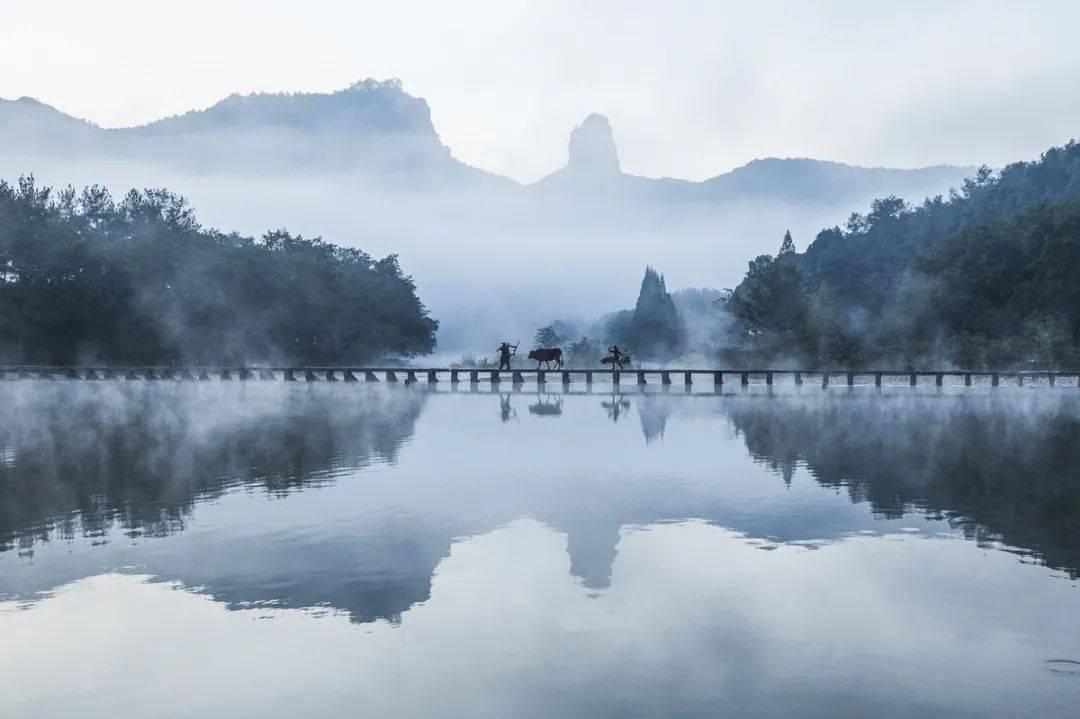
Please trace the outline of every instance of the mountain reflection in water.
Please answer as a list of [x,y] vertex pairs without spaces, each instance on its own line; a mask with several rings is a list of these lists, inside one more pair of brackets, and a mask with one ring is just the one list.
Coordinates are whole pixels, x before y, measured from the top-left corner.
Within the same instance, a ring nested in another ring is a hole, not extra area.
[[35,383],[0,384],[0,691],[0,714],[6,717],[151,715],[188,716],[504,716],[1018,717],[1068,716],[1079,700],[1080,622],[1078,511],[1080,400],[1070,390],[735,392],[707,395],[476,391],[318,383]]
[[[359,621],[396,617],[429,595],[431,575],[456,538],[484,533],[521,517],[532,517],[566,535],[571,573],[594,591],[608,588],[622,529],[694,518],[732,529],[767,546],[792,541],[810,546],[862,532],[894,532],[921,515],[927,532],[961,530],[967,537],[1038,559],[1075,577],[1080,567],[1080,411],[1078,402],[1061,394],[1009,393],[922,396],[831,393],[707,396],[628,395],[434,394],[420,390],[319,386],[60,385],[9,387],[0,423],[0,558],[7,556],[0,594],[24,598],[108,568],[136,566],[158,578],[197,588],[232,606],[269,602],[283,606],[331,606]],[[635,464],[619,453],[627,435],[604,429],[636,411],[645,444],[658,447],[677,438],[679,422],[701,440],[673,449],[656,465]],[[245,506],[235,518],[209,509],[233,491],[258,492],[295,504],[261,518]],[[802,466],[819,486],[844,492],[852,504],[870,503],[870,516],[824,494],[793,498],[778,492]],[[432,433],[424,465],[364,474],[370,464],[393,463],[416,433]],[[335,483],[348,484],[348,503],[313,495],[303,502],[289,493]],[[543,424],[510,423],[514,434],[491,434],[500,422],[516,417],[521,404]],[[207,530],[164,541],[198,519],[205,504]],[[752,461],[735,464],[733,446],[716,435],[740,438]],[[757,463],[777,482],[745,475]],[[735,480],[719,480],[732,466],[739,468]]]

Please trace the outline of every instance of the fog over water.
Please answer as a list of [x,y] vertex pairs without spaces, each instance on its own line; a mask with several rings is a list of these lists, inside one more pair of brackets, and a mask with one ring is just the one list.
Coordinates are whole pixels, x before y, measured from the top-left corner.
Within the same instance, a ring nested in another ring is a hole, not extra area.
[[0,2],[0,270],[0,719],[252,718],[505,719],[1075,719],[1080,703],[1080,142],[1078,2],[736,3],[343,2]]
[[437,704],[450,716],[544,716],[754,714],[760,716],[1065,716],[1080,696],[1075,662],[1080,662],[1080,444],[1080,398],[1074,385],[1045,388],[728,388],[722,393],[571,391],[399,388],[381,385],[64,383],[23,382],[0,385],[0,690],[0,714],[13,717],[169,709],[175,716],[391,713],[423,717]]
[[119,197],[132,187],[166,187],[187,197],[206,226],[257,236],[279,227],[378,255],[399,254],[403,267],[417,282],[419,295],[440,322],[439,352],[485,352],[506,337],[524,339],[555,318],[591,321],[605,313],[633,305],[643,269],[650,264],[664,270],[671,287],[735,287],[742,278],[749,260],[761,253],[775,253],[784,232],[790,229],[803,249],[821,229],[843,223],[853,210],[864,210],[877,193],[902,192],[914,202],[957,186],[968,171],[956,168],[911,187],[900,181],[868,187],[857,195],[794,200],[771,197],[747,197],[716,202],[674,197],[656,201],[592,185],[544,194],[513,186],[413,190],[374,185],[358,175],[298,173],[294,176],[186,173],[158,165],[64,162],[59,167],[38,159],[8,165],[32,171],[41,183],[57,186],[103,183]]
[[330,93],[231,95],[210,107],[136,127],[104,129],[31,98],[0,100],[0,179],[13,182],[24,173],[51,187],[103,185],[119,198],[132,188],[164,187],[189,199],[204,226],[256,237],[280,228],[382,256],[395,252],[417,283],[419,295],[440,322],[440,353],[489,352],[503,338],[528,338],[536,328],[557,318],[592,321],[602,314],[633,305],[644,266],[653,265],[665,272],[671,287],[735,287],[756,255],[775,252],[785,231],[791,230],[801,250],[823,228],[838,224],[877,197],[896,194],[916,203],[960,186],[974,167],[939,165],[914,169],[859,167],[821,160],[764,158],[702,181],[637,176],[624,170],[619,155],[620,119],[591,114],[564,128],[566,145],[553,161],[559,169],[528,185],[460,162],[436,131],[428,104],[395,81],[364,80]]

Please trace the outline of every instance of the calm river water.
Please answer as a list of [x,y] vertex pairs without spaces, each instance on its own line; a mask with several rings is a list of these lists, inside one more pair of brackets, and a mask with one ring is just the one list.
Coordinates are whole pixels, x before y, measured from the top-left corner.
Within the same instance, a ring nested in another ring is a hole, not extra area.
[[75,383],[24,382],[0,385],[0,717],[55,717],[1076,717],[1080,706],[1080,394],[1076,388],[1037,389],[731,390],[726,395],[455,392],[358,385]]

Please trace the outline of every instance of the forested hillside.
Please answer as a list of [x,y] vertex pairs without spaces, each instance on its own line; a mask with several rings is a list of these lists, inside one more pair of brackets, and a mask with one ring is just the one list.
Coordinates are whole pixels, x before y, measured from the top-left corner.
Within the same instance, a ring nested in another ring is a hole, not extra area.
[[165,190],[132,191],[118,203],[101,187],[53,192],[24,177],[15,186],[0,182],[0,361],[31,363],[109,362],[142,364],[292,362],[314,364],[352,362],[390,355],[408,356],[431,351],[438,322],[431,319],[393,254],[378,261],[361,251],[277,230],[257,239],[201,228],[186,200]]
[[758,256],[725,306],[737,319],[723,352],[733,359],[790,359],[809,364],[855,366],[878,365],[951,364],[972,367],[1080,366],[1080,144],[1072,143],[1047,151],[1038,161],[1015,163],[996,174],[984,168],[948,198],[936,197],[912,208],[894,196],[874,201],[868,214],[853,214],[844,227],[822,230],[802,255],[787,241],[776,256]]

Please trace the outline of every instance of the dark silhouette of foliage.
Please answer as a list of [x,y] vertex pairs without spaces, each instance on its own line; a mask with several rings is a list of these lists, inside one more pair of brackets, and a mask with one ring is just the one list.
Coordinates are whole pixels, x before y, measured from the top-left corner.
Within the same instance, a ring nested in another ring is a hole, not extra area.
[[852,214],[845,227],[824,229],[801,255],[785,237],[779,257],[762,256],[751,262],[747,275],[725,305],[738,321],[726,343],[730,353],[767,358],[787,356],[812,364],[880,365],[956,364],[975,369],[986,366],[1075,366],[1080,358],[1080,307],[1077,268],[1080,227],[1076,199],[1080,194],[1080,144],[1074,142],[1047,151],[1038,161],[1015,163],[996,174],[984,167],[946,200],[938,195],[913,208],[894,196],[873,201],[868,214]]
[[804,288],[801,274],[794,263],[794,250],[787,247],[791,244],[790,233],[786,233],[779,257],[761,255],[750,262],[747,277],[728,299],[726,305],[730,311],[743,320],[747,340],[756,350],[779,354],[799,350],[810,351],[807,324],[810,313],[810,303]]
[[14,186],[0,182],[0,358],[9,362],[68,364],[83,361],[142,364],[290,362],[314,364],[353,362],[389,355],[410,356],[431,351],[438,322],[430,318],[394,254],[378,261],[361,251],[276,230],[258,240],[202,228],[186,200],[163,189],[131,191],[118,203],[101,187],[56,192],[36,186],[32,177],[24,177]]
[[787,230],[784,235],[778,255],[781,256],[794,253],[796,251],[793,239],[789,230]]
[[557,331],[554,325],[547,325],[538,329],[534,336],[532,344],[532,349],[547,348],[555,348],[560,346],[567,339]]
[[631,348],[636,356],[657,359],[678,355],[686,346],[686,327],[675,306],[672,296],[667,290],[664,277],[651,267],[647,266],[634,310],[619,313],[613,318],[610,328],[616,342]]

